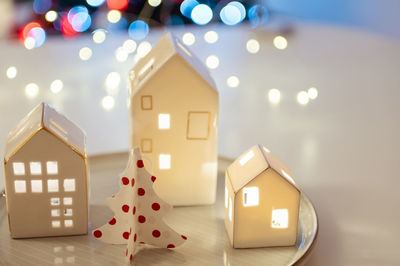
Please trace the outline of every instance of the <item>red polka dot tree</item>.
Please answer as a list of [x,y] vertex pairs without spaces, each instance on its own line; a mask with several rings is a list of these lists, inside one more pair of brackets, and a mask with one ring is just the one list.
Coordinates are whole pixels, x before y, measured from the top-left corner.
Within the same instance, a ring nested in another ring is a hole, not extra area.
[[171,206],[158,197],[153,188],[153,183],[157,180],[145,168],[140,153],[139,148],[135,148],[130,154],[127,168],[121,176],[121,188],[119,192],[112,197],[107,199],[107,204],[114,212],[115,216],[105,224],[92,232],[94,237],[104,242],[114,244],[127,244],[126,258],[132,259],[141,244],[147,244],[164,248],[174,248],[185,242],[186,236],[177,233],[164,223],[163,217],[171,208]]

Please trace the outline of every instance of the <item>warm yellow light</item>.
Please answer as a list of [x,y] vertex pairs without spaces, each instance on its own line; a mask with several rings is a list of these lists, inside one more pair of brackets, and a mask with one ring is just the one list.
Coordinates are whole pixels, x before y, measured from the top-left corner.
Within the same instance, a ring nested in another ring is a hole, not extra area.
[[149,5],[153,7],[156,7],[160,5],[162,1],[160,0],[148,0]]
[[113,109],[114,105],[115,105],[115,101],[113,97],[111,96],[106,96],[102,98],[101,103],[102,106],[104,110],[108,111],[112,109]]
[[92,55],[92,50],[88,47],[85,47],[81,48],[79,52],[79,56],[81,60],[86,61],[90,59]]
[[128,56],[128,54],[123,47],[118,47],[115,52],[115,56],[118,62],[125,62],[127,60]]
[[246,187],[244,188],[243,189],[243,206],[247,207],[254,206],[258,206],[259,204],[259,191],[258,187]]
[[280,50],[283,50],[287,48],[288,43],[286,38],[282,36],[277,36],[273,39],[273,43],[276,48]]
[[35,43],[36,43],[35,39],[31,37],[27,37],[24,41],[24,45],[26,49],[30,50],[34,48],[35,47]]
[[105,41],[106,37],[106,31],[102,29],[97,29],[99,30],[94,31],[92,37],[93,41],[98,44],[103,43]]
[[170,115],[168,114],[159,114],[158,119],[158,128],[161,129],[170,129]]
[[271,227],[274,228],[281,229],[288,228],[288,209],[273,209],[272,212]]
[[35,98],[33,97],[37,96],[38,92],[39,92],[39,88],[37,84],[33,83],[28,83],[30,84],[27,84],[25,88],[25,92],[26,96],[28,96],[30,98]]
[[60,80],[55,80],[51,83],[50,88],[50,90],[55,94],[59,93],[63,88],[63,82]]
[[217,32],[213,31],[210,31],[206,32],[204,36],[204,40],[208,43],[214,43],[218,41],[218,36]]
[[110,10],[107,15],[107,20],[111,23],[117,23],[121,18],[121,12],[117,10]]
[[313,87],[312,87],[308,89],[307,93],[309,98],[312,100],[316,99],[318,96],[318,92],[317,88]]
[[58,13],[56,11],[52,10],[48,11],[45,15],[45,17],[46,21],[50,22],[54,22],[57,18],[58,17]]
[[123,46],[124,51],[129,54],[133,53],[136,50],[137,46],[136,42],[133,40],[129,39],[124,42],[122,48]]
[[170,169],[171,167],[171,155],[169,154],[160,154],[159,157],[159,169],[163,170]]
[[121,79],[120,74],[116,72],[110,72],[107,76],[105,82],[106,89],[109,94],[117,94]]
[[230,87],[235,88],[233,87],[238,87],[240,83],[239,78],[236,76],[231,76],[229,77],[228,77],[227,81],[227,85]]
[[152,49],[152,45],[148,42],[146,41],[141,42],[138,46],[137,50],[137,54],[140,60],[141,57],[142,58],[148,54],[151,50]]
[[185,45],[190,46],[194,44],[195,42],[195,37],[192,33],[188,32],[186,33],[182,36],[182,40]]
[[308,93],[305,91],[300,91],[297,95],[297,100],[299,104],[304,105],[308,104],[309,100]]
[[251,40],[248,40],[246,44],[246,48],[248,52],[253,54],[258,53],[260,49],[260,45],[258,41],[254,39],[249,39]]
[[9,79],[14,79],[17,75],[17,68],[15,66],[11,66],[6,70],[6,74]]
[[219,58],[215,55],[211,55],[206,58],[206,64],[208,68],[213,69],[217,68],[219,65]]
[[280,102],[281,98],[281,94],[279,90],[275,88],[271,89],[270,89],[268,93],[268,98],[269,102],[274,103],[272,104],[276,104]]
[[242,157],[239,162],[240,162],[240,166],[241,164],[242,166],[247,163],[250,159],[254,157],[254,152],[251,150]]

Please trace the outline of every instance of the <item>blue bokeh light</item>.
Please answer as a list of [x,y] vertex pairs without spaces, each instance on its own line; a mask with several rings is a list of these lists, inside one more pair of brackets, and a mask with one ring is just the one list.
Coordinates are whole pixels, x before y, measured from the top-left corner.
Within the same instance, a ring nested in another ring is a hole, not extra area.
[[241,19],[240,22],[244,20],[246,16],[246,10],[244,6],[241,2],[235,1],[233,1],[228,4],[228,5],[232,5],[236,7],[239,11],[241,15]]
[[128,23],[126,19],[122,16],[120,20],[116,23],[110,23],[110,22],[106,25],[108,25],[108,29],[109,31],[113,31],[126,30],[127,26],[128,28]]
[[199,2],[195,0],[186,0],[182,2],[180,6],[180,11],[185,17],[190,18],[191,16],[192,11],[198,4],[199,6]]
[[191,15],[193,22],[199,25],[204,25],[210,22],[213,16],[213,14],[212,10],[208,5],[204,4],[199,4],[193,8]]
[[91,17],[88,12],[87,8],[83,6],[74,6],[68,13],[68,20],[74,30],[78,32],[83,32],[87,30],[91,25]]
[[220,13],[220,17],[223,23],[230,26],[236,25],[242,21],[242,16],[240,10],[235,5],[231,5],[229,4],[227,5],[221,9]]
[[268,10],[264,7],[259,5],[253,5],[248,11],[248,17],[252,26],[255,27],[256,27],[261,24],[263,24],[267,22],[269,18],[269,14]]
[[52,1],[50,0],[34,0],[33,5],[33,9],[35,13],[40,14],[44,14],[50,9],[52,5]]
[[97,7],[101,5],[106,1],[104,0],[86,0],[86,1],[89,5],[93,7]]
[[46,39],[46,33],[43,28],[39,27],[35,27],[30,30],[27,36],[30,37],[32,37],[35,41],[35,46],[33,47],[39,47],[43,45]]
[[130,24],[128,31],[129,37],[135,40],[143,40],[147,35],[149,31],[149,25],[145,22],[141,20],[136,20]]

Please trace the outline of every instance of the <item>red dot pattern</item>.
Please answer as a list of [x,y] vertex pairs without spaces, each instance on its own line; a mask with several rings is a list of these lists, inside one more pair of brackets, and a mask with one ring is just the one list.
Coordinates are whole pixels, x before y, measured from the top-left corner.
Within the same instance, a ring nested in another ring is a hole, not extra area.
[[122,180],[123,185],[128,185],[129,183],[129,179],[127,177],[123,177]]
[[138,215],[138,219],[139,223],[145,223],[146,221],[146,220],[145,216],[140,215],[139,217]]
[[187,240],[187,237],[185,235],[181,235],[181,237],[185,240]]
[[175,248],[175,245],[171,244],[168,244],[167,248]]
[[153,237],[157,238],[161,236],[161,234],[159,230],[153,230],[152,233]]
[[129,211],[129,206],[125,204],[125,205],[122,206],[123,213],[124,211],[125,213]]
[[156,211],[160,210],[160,204],[156,203],[154,203],[152,204],[152,208],[155,212]]
[[93,237],[100,238],[102,236],[102,232],[99,230],[95,230],[93,234],[95,236]]
[[128,249],[126,249],[126,256],[128,256]]
[[125,239],[129,239],[129,232],[124,232],[123,235],[124,240]]
[[156,179],[156,177],[154,176],[152,176],[151,179],[152,182],[154,183]]
[[111,225],[115,225],[116,223],[116,219],[114,218],[110,220],[109,223]]
[[131,261],[133,259],[133,255],[131,253],[130,258]]
[[136,212],[136,206],[135,205],[132,212],[134,216]]
[[144,196],[145,194],[145,190],[143,188],[139,188],[138,191],[138,195],[140,196]]
[[139,168],[143,168],[144,166],[143,161],[142,160],[138,160],[137,163],[137,167]]
[[137,238],[137,234],[135,234],[134,237],[134,242],[136,242]]
[[132,177],[131,183],[132,187],[134,187],[135,181],[134,177],[133,179]]

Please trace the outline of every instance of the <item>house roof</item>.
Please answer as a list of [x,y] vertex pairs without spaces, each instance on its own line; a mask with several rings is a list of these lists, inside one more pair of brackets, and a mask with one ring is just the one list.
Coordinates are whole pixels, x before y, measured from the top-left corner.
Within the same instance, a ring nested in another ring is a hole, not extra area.
[[86,157],[86,146],[85,133],[74,123],[63,115],[59,113],[50,105],[44,102],[37,106],[19,123],[15,129],[10,132],[7,138],[5,157],[5,161],[7,161],[33,136],[42,129],[45,129],[57,137],[72,149],[83,157]]
[[130,78],[132,83],[131,90],[131,95],[137,94],[146,82],[167,62],[172,58],[176,56],[182,57],[182,62],[185,63],[201,76],[210,86],[213,89],[217,92],[216,85],[207,68],[204,63],[201,62],[190,49],[186,46],[176,37],[169,33],[165,33],[160,39],[150,52],[136,64],[130,73]]
[[244,153],[229,166],[227,170],[228,178],[230,179],[233,189],[236,194],[239,190],[251,181],[266,169],[271,168],[275,170],[281,176],[285,179],[296,188],[299,189],[295,183],[290,170],[282,161],[268,150],[268,149],[261,145],[255,145]]

